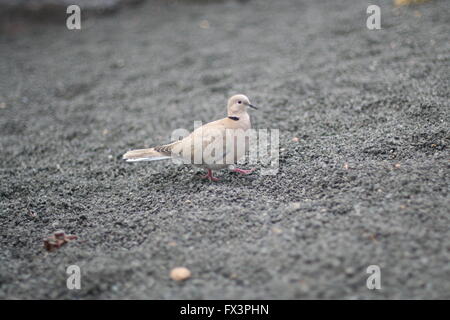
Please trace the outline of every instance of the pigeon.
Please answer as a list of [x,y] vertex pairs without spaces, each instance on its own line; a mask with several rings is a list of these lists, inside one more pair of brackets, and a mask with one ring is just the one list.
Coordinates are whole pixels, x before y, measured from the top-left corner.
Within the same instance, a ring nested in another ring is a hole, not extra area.
[[218,181],[219,179],[213,176],[213,170],[220,170],[228,167],[230,170],[244,175],[252,173],[255,169],[246,170],[234,167],[238,160],[243,157],[249,149],[249,144],[251,140],[249,136],[251,125],[249,114],[247,112],[247,107],[258,109],[251,104],[248,97],[242,94],[232,96],[228,101],[227,110],[228,117],[208,123],[195,129],[192,133],[182,139],[166,145],[156,146],[152,148],[132,150],[125,153],[122,158],[128,162],[166,160],[167,159],[176,159],[181,161],[186,164],[190,164],[207,170],[207,174],[202,177],[211,181]]

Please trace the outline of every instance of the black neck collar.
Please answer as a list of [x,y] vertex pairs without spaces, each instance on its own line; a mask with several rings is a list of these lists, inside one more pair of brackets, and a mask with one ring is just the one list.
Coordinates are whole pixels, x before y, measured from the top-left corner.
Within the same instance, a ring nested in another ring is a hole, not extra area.
[[229,116],[228,118],[232,120],[237,121],[239,120],[239,117],[233,116]]

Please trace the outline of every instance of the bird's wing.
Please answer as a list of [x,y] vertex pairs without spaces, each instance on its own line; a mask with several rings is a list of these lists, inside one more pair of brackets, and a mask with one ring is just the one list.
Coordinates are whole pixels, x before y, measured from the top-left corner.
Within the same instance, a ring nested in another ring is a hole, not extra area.
[[178,142],[172,149],[172,156],[183,159],[187,162],[193,164],[223,164],[225,156],[227,153],[226,137],[227,133],[227,124],[226,119],[222,119],[204,125],[196,129],[188,136]]

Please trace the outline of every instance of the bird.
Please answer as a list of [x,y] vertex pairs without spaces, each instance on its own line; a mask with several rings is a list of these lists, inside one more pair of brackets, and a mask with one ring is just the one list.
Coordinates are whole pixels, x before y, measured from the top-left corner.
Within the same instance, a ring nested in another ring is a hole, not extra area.
[[241,169],[234,166],[240,158],[245,155],[249,148],[250,140],[248,134],[251,128],[250,116],[247,112],[247,107],[259,109],[251,104],[249,98],[241,93],[230,97],[227,104],[227,117],[206,124],[197,128],[191,133],[182,139],[168,144],[145,149],[139,149],[128,151],[123,155],[123,159],[128,162],[145,161],[153,161],[171,159],[175,159],[180,160],[184,163],[190,164],[207,170],[207,174],[201,177],[213,181],[217,181],[220,179],[213,175],[213,170],[219,170],[229,167],[231,171],[246,175],[251,173],[256,169]]

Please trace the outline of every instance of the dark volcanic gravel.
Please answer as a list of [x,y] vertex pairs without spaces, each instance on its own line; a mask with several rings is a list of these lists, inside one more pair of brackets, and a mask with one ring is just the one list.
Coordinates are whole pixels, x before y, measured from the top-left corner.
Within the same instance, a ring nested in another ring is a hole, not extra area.
[[[21,20],[4,27],[0,35],[0,298],[135,298],[164,299],[271,298],[278,299],[329,298],[450,298],[449,125],[450,1],[433,1],[420,5],[395,8],[391,1],[381,1],[382,30],[370,31],[366,28],[366,3],[359,1],[291,1],[153,1],[106,16],[91,16],[82,21],[82,31],[67,31],[65,24]],[[255,127],[280,129],[280,173],[266,177],[257,173],[246,177],[219,171],[220,183],[201,181],[193,168],[168,162],[128,164],[120,159],[126,150],[168,142],[173,128],[192,128],[194,120],[211,121],[224,116],[227,97],[244,92],[261,110],[250,113]],[[48,254],[43,248],[43,239],[60,229],[79,238]],[[75,264],[81,268],[81,290],[66,289],[66,267]],[[381,266],[381,290],[366,289],[367,267],[374,264]],[[191,269],[192,277],[179,284],[169,278],[170,269],[181,265]]]

